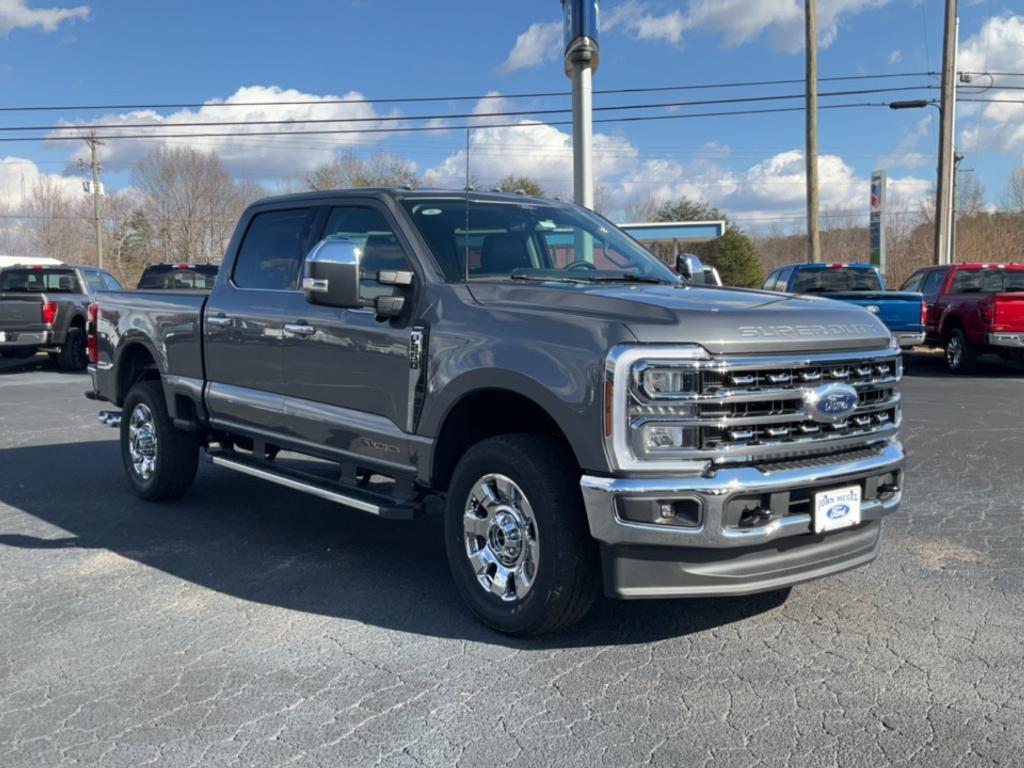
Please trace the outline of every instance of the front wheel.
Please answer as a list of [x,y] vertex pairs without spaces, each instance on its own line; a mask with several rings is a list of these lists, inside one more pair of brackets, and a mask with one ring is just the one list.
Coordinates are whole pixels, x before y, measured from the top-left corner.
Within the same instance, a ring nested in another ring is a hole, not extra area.
[[180,498],[190,487],[198,468],[199,444],[195,437],[177,430],[168,414],[161,384],[158,380],[142,380],[132,387],[124,403],[120,428],[121,453],[126,472],[136,494],[144,499],[154,501]]
[[973,345],[969,343],[963,330],[957,327],[951,333],[945,349],[945,358],[948,370],[956,374],[968,374],[975,372],[977,352]]
[[474,445],[457,465],[450,485],[445,515],[446,551],[457,591],[480,621],[499,631],[517,635],[540,634],[566,628],[582,619],[596,599],[600,580],[596,545],[589,533],[578,483],[579,473],[566,446],[545,436],[523,434],[494,437]]

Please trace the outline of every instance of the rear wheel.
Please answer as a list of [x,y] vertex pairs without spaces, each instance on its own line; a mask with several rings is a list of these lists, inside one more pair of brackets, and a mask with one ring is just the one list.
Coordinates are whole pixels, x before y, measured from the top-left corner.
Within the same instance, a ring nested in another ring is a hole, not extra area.
[[945,358],[947,366],[950,372],[958,374],[966,374],[973,373],[976,368],[977,349],[969,343],[963,330],[957,327],[951,333],[945,349]]
[[75,327],[68,330],[64,344],[56,358],[60,369],[64,371],[76,371],[84,369],[88,363],[85,334],[82,329]]
[[482,623],[502,632],[519,635],[538,634],[564,629],[582,619],[597,597],[600,580],[596,545],[589,534],[578,483],[579,473],[566,447],[551,438],[526,434],[501,436],[485,440],[472,447],[457,465],[450,485],[445,516],[446,549],[450,568],[459,594]]
[[199,443],[195,437],[177,430],[168,414],[161,384],[155,380],[144,380],[136,384],[125,399],[120,428],[121,451],[126,472],[136,494],[145,499],[154,501],[180,498],[191,486],[197,470],[199,454]]

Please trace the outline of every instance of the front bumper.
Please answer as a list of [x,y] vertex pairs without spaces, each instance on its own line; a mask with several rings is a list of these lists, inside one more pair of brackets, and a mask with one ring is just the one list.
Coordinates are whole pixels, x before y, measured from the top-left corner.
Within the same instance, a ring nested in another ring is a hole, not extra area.
[[[880,520],[900,505],[904,453],[899,442],[888,442],[879,447],[823,460],[780,462],[766,468],[746,467],[719,469],[707,477],[649,478],[618,478],[583,476],[581,483],[591,534],[601,544],[606,591],[610,596],[626,598],[744,594],[775,589],[869,563],[877,555],[881,531]],[[862,489],[862,524],[856,528],[824,534],[812,533],[810,505],[814,492],[856,484]],[[623,515],[650,505],[656,508],[681,503],[697,513],[689,526],[624,519]],[[751,508],[760,509],[760,517],[745,520],[742,515]]]
[[26,347],[47,345],[51,343],[52,335],[49,331],[30,332],[8,331],[4,331],[0,333],[0,351],[10,349],[14,349]]
[[910,348],[923,345],[925,341],[926,335],[924,331],[919,332],[893,332],[893,335],[897,340],[901,348]]
[[988,343],[990,346],[1003,347],[1018,349],[1024,349],[1024,333],[997,332],[988,334]]

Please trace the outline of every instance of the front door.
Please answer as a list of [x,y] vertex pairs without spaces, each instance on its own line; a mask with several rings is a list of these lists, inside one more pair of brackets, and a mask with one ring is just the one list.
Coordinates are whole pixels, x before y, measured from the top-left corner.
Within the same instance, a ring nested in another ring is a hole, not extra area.
[[[399,318],[379,320],[372,309],[339,309],[309,304],[301,293],[291,297],[284,327],[283,350],[284,358],[282,391],[285,395],[285,434],[302,443],[313,445],[341,459],[365,458],[406,471],[413,461],[407,430],[411,429],[409,411],[411,382],[410,349],[413,293],[406,289],[407,308]],[[335,206],[329,210],[322,236],[342,236],[363,248],[361,294],[368,301],[383,295],[395,295],[400,289],[378,283],[375,278],[379,270],[412,270],[406,250],[388,213],[371,201]]]

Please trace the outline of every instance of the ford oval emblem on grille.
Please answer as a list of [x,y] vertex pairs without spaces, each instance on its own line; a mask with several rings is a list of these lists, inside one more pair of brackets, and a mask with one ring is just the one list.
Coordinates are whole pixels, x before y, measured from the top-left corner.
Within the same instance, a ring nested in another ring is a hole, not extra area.
[[830,384],[818,388],[805,390],[803,397],[808,415],[815,421],[823,423],[834,423],[845,419],[854,413],[859,403],[859,396],[856,389],[849,385],[841,384]]

